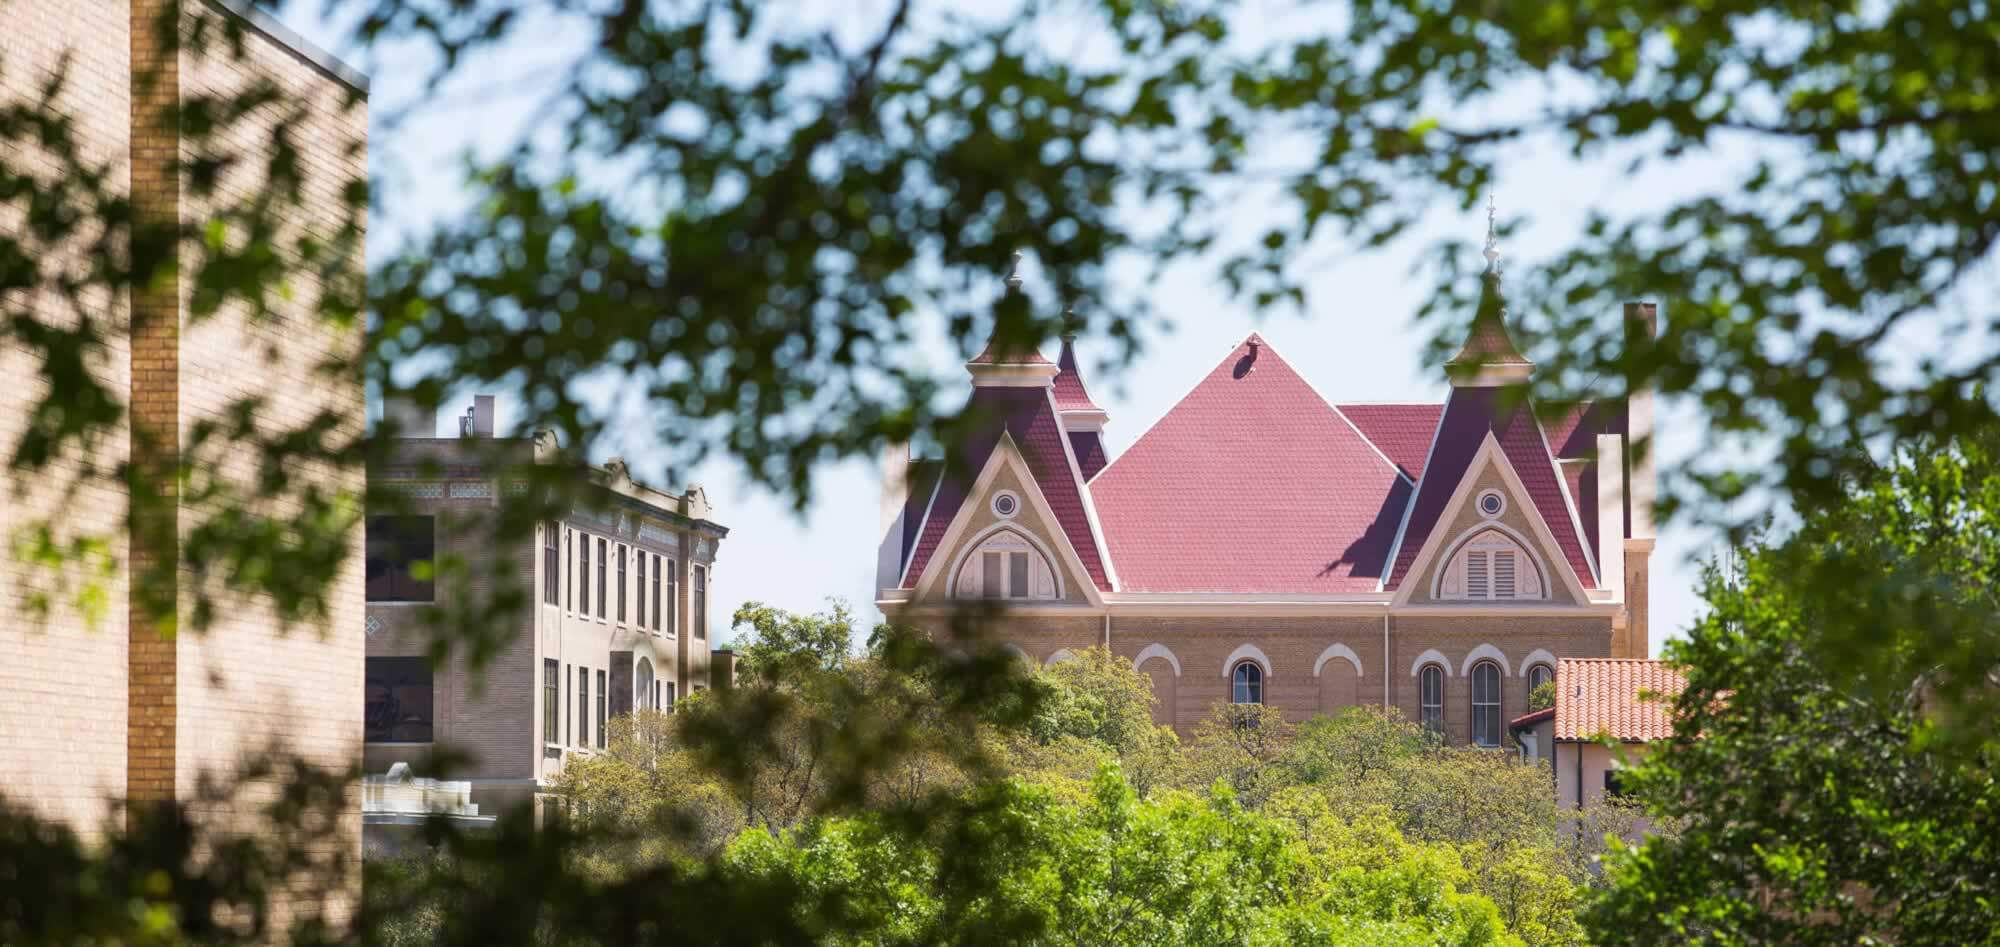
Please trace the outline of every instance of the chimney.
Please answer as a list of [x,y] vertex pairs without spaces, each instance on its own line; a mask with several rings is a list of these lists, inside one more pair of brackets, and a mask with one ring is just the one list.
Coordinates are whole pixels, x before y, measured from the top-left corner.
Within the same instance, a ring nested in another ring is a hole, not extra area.
[[896,442],[884,448],[881,465],[882,487],[879,512],[879,536],[876,586],[878,590],[896,587],[900,582],[903,551],[904,514],[909,488],[910,449],[908,442]]
[[492,395],[475,395],[473,403],[466,416],[466,429],[461,432],[467,436],[480,437],[493,437],[495,428],[496,397]]
[[[1655,543],[1654,511],[1657,488],[1655,451],[1653,394],[1650,385],[1632,388],[1627,394],[1627,500],[1629,512],[1624,550],[1624,595],[1627,617],[1622,646],[1614,642],[1614,656],[1642,658],[1650,657],[1650,559]],[[1649,353],[1657,336],[1657,306],[1650,302],[1629,302],[1623,307],[1628,353]]]

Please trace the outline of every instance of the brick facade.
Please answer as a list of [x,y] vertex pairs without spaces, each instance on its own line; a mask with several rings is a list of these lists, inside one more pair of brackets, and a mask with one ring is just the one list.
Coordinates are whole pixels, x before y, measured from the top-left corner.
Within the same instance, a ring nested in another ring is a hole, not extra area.
[[[129,409],[130,424],[29,478],[10,499],[9,531],[51,516],[59,546],[84,537],[105,542],[104,575],[47,568],[8,553],[0,614],[0,762],[12,775],[7,796],[89,831],[101,824],[111,800],[190,803],[204,777],[229,777],[244,758],[274,750],[343,774],[361,760],[362,537],[356,530],[342,571],[328,578],[326,621],[286,626],[273,602],[229,591],[210,569],[200,574],[184,560],[184,539],[214,512],[177,496],[177,470],[193,430],[249,398],[263,399],[259,433],[293,430],[322,413],[336,419],[332,439],[354,436],[363,423],[359,325],[321,319],[322,274],[359,280],[359,252],[330,268],[294,268],[257,313],[237,301],[197,314],[190,244],[175,235],[207,232],[209,221],[262,195],[276,123],[285,118],[301,158],[299,204],[279,209],[280,241],[360,224],[342,195],[366,174],[366,96],[356,77],[253,14],[240,15],[198,0],[134,0],[128,3],[31,3],[0,6],[0,35],[7,38],[0,87],[11,101],[31,101],[67,59],[67,81],[57,105],[72,120],[85,163],[103,167],[133,205],[130,239],[138,279],[128,296],[84,299],[106,330],[101,357],[88,366]],[[200,146],[178,133],[176,107],[196,97],[228,94],[260,80],[276,84],[284,103],[235,122],[206,147],[238,158],[209,193],[188,185],[181,173]],[[0,452],[11,456],[40,397],[39,365],[28,352],[0,350],[0,376],[15,381],[0,392]],[[282,522],[299,511],[294,498],[307,487],[358,498],[365,479],[359,468],[298,464],[289,491],[255,511]],[[203,478],[244,488],[255,472],[255,454],[227,446],[191,459]],[[248,809],[273,796],[277,786],[258,784],[227,808],[193,811],[214,830],[255,832]],[[226,18],[243,29],[242,55],[188,43],[201,22],[213,29]],[[360,820],[357,794],[326,849],[313,855],[359,857]],[[73,606],[71,593],[86,580],[101,581],[107,607],[95,615]],[[336,913],[358,893],[358,875],[317,884]],[[10,153],[7,160],[44,173],[60,172],[51,155]],[[172,581],[147,585],[133,580],[159,562],[180,562]],[[215,598],[212,623],[195,630],[196,589]],[[36,314],[61,325],[67,303],[48,299]],[[137,493],[107,476],[130,459]],[[45,620],[32,608],[38,593],[51,593]],[[65,263],[80,268],[89,261],[81,248]],[[318,372],[326,362],[353,368]]]

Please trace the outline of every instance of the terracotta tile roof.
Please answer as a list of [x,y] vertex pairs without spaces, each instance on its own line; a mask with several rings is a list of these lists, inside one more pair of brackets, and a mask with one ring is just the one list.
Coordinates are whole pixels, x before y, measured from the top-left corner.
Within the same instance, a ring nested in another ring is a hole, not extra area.
[[1432,438],[1443,411],[1443,404],[1344,404],[1337,407],[1362,433],[1412,480],[1420,478]]
[[1556,708],[1552,706],[1538,711],[1533,711],[1519,716],[1510,721],[1507,726],[1510,731],[1520,729],[1531,726],[1552,718],[1556,712]]
[[1672,736],[1671,704],[1664,700],[1642,699],[1642,694],[1658,694],[1670,699],[1685,687],[1685,679],[1665,662],[1639,659],[1559,659],[1556,671],[1555,740],[1590,740],[1605,734],[1620,741],[1650,741]]
[[1409,483],[1260,337],[1253,335],[1234,348],[1198,385],[1089,483],[1123,591],[1320,592],[1374,591],[1411,489]]
[[1404,579],[1483,442],[1487,432],[1492,432],[1582,587],[1593,588],[1595,584],[1583,541],[1566,505],[1564,480],[1548,450],[1530,402],[1493,387],[1456,387],[1446,403],[1433,450],[1416,489],[1416,497],[1398,549],[1388,586],[1395,587]]
[[966,410],[981,413],[992,422],[968,437],[953,450],[961,464],[946,473],[928,515],[919,529],[903,586],[916,587],[949,526],[963,504],[974,481],[986,465],[1004,429],[1014,438],[1035,481],[1093,582],[1102,590],[1110,587],[1107,571],[1089,525],[1083,490],[1063,448],[1064,431],[1053,410],[1047,390],[1040,387],[989,387],[976,389]]
[[1082,380],[1078,369],[1071,338],[1067,336],[1063,339],[1058,361],[1059,371],[1053,381],[1056,406],[1059,412],[1075,410],[1099,410],[1098,406],[1092,401]]

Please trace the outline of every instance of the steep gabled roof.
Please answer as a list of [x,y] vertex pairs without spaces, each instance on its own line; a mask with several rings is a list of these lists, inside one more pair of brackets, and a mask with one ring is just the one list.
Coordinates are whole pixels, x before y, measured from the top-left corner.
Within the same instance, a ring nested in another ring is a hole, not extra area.
[[1108,463],[1107,453],[1103,445],[1101,434],[1095,431],[1072,432],[1068,435],[1083,478],[1088,481],[1095,477]]
[[977,387],[966,410],[979,413],[989,422],[954,448],[955,466],[944,474],[919,528],[902,585],[913,589],[921,579],[949,525],[967,499],[972,483],[987,463],[1003,429],[1014,438],[1041,491],[1091,579],[1099,589],[1110,589],[1109,573],[1091,526],[1079,475],[1072,468],[1064,442],[1064,433],[1046,387]]
[[[1589,740],[1604,736],[1623,741],[1650,741],[1673,736],[1671,702],[1687,685],[1680,673],[1661,661],[1638,659],[1561,659],[1556,669],[1555,740]],[[1645,699],[1645,694],[1659,695],[1659,699]]]
[[1456,355],[1446,363],[1448,367],[1466,368],[1512,366],[1532,366],[1532,362],[1519,352],[1505,324],[1504,303],[1499,287],[1499,274],[1490,268],[1482,277],[1482,290],[1476,313],[1466,341]]
[[1564,480],[1548,448],[1530,402],[1518,390],[1487,387],[1455,387],[1449,397],[1407,521],[1396,544],[1396,554],[1387,587],[1397,588],[1408,573],[1488,433],[1492,432],[1554,538],[1564,558],[1584,588],[1596,588],[1590,559],[1569,507]]
[[1257,335],[1234,348],[1200,383],[1089,483],[1124,591],[1341,593],[1376,591],[1394,531],[1410,495],[1410,482]]
[[1379,404],[1339,404],[1339,409],[1363,434],[1413,481],[1422,475],[1424,463],[1443,410],[1442,403]]

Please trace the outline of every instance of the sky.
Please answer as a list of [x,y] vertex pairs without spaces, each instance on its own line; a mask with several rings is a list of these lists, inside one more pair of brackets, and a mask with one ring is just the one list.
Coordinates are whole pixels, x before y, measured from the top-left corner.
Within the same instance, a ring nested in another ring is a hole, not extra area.
[[[1318,251],[1303,316],[1261,314],[1230,298],[1209,267],[1183,266],[1149,288],[1155,308],[1171,321],[1170,331],[1148,334],[1143,355],[1113,376],[1085,375],[1093,396],[1110,414],[1105,436],[1113,457],[1144,431],[1251,332],[1256,330],[1331,402],[1442,401],[1448,389],[1441,370],[1422,362],[1429,328],[1414,321],[1418,305],[1434,287],[1411,275],[1415,253],[1441,239],[1464,239],[1475,247],[1486,231],[1484,209],[1432,215],[1404,239],[1383,250],[1350,253],[1335,243]],[[508,146],[538,117],[542,98],[535,83],[588,39],[555,23],[468,61],[453,82],[427,98],[415,88],[416,69],[398,68],[394,56],[352,57],[337,26],[318,19],[319,0],[293,0],[278,13],[289,27],[363,68],[371,77],[371,167],[386,198],[371,221],[370,256],[378,259],[407,234],[464,205],[457,162],[465,153],[492,155]],[[709,463],[669,489],[700,483],[729,535],[720,545],[711,587],[710,628],[724,629],[738,604],[757,601],[796,611],[819,610],[834,596],[850,602],[862,622],[872,625],[879,483],[873,463],[857,461],[823,467],[816,476],[813,502],[801,515],[788,498],[757,488],[726,463]],[[1578,165],[1564,154],[1526,151],[1501,167],[1495,197],[1503,215],[1528,217],[1529,223],[1502,243],[1503,271],[1555,253],[1592,208],[1641,209],[1711,184],[1728,154],[1703,162],[1680,161],[1635,180],[1609,161]],[[1653,559],[1651,649],[1691,624],[1699,605],[1693,589],[1701,561],[1721,549],[1713,535],[1676,522],[1663,528]],[[1661,469],[1703,450],[1706,439],[1700,416],[1681,404],[1663,400],[1656,418]],[[623,454],[642,481],[661,464],[627,442]],[[1086,366],[1104,350],[1086,336],[1078,345]],[[856,0],[851,17],[872,24],[870,0]],[[502,392],[498,422],[503,428],[515,420]],[[1030,244],[1024,275],[1032,287],[1037,278]],[[1658,300],[1663,321],[1673,319],[1672,300]],[[938,360],[962,361],[963,354],[939,350]],[[402,104],[421,100],[426,106],[403,113]]]

